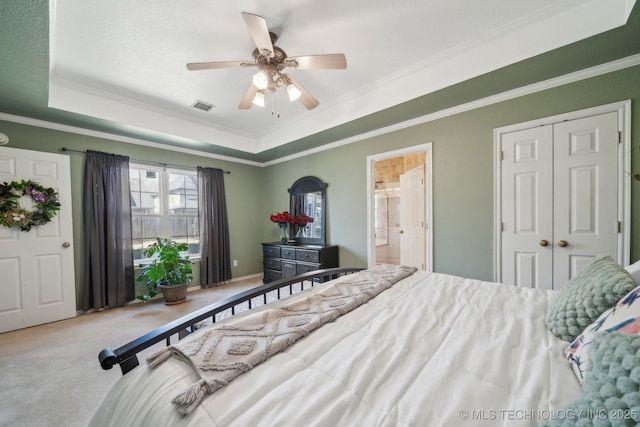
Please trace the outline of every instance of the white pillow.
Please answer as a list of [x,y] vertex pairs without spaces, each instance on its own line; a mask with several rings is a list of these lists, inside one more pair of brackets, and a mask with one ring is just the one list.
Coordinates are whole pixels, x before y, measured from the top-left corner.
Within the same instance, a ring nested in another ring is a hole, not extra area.
[[624,267],[629,273],[635,283],[640,285],[640,260],[628,266]]

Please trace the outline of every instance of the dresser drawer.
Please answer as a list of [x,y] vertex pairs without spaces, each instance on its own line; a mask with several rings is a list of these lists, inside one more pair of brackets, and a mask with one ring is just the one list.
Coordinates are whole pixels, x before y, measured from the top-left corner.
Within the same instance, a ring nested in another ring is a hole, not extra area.
[[[276,280],[288,278],[294,275],[306,273],[321,269],[335,267],[339,267],[339,247],[336,245],[314,245],[282,244],[278,242],[270,242],[268,243],[263,243],[263,259],[264,283],[268,283]],[[318,281],[322,281],[321,277]]]
[[263,259],[264,267],[265,269],[280,270],[281,270],[281,259],[279,258],[265,258]]
[[264,277],[263,279],[264,283],[268,283],[269,282],[281,279],[282,277],[281,271],[272,270],[268,269],[264,269],[263,273]]
[[296,260],[306,262],[316,263],[320,263],[320,251],[300,249],[296,249]]
[[281,258],[295,260],[296,258],[296,254],[297,250],[295,248],[291,247],[282,247],[280,253]]
[[281,251],[279,246],[274,246],[264,245],[263,248],[263,254],[264,258],[271,257],[279,258],[280,256]]
[[296,266],[296,274],[300,274],[305,273],[312,271],[314,271],[320,269],[320,265],[318,264],[311,264],[298,262]]
[[299,274],[297,270],[297,263],[294,261],[284,261],[283,259],[282,264],[282,279],[286,278],[291,277],[297,274]]

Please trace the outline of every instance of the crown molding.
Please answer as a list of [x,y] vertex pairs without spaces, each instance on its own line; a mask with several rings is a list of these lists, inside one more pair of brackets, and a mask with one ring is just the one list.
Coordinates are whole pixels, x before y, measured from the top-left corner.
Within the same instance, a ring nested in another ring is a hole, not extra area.
[[631,56],[537,83],[532,84],[446,109],[355,136],[336,141],[311,149],[265,162],[259,162],[202,152],[194,149],[182,148],[125,136],[47,121],[9,114],[0,112],[0,120],[77,134],[129,143],[149,147],[199,156],[260,167],[265,167],[289,161],[357,142],[436,120],[535,93],[628,68],[640,65],[640,53]]
[[212,153],[208,153],[193,149],[183,148],[136,138],[130,137],[68,125],[27,117],[9,114],[0,112],[0,120],[2,120],[37,127],[104,139],[122,142],[159,149],[204,157],[209,158],[254,166],[263,166],[262,163],[237,158],[229,156],[217,155]]
[[262,164],[264,167],[292,160],[353,143],[429,122],[509,100],[572,83],[640,65],[640,53],[628,57],[575,72],[494,95],[422,116],[372,131],[334,142],[319,147],[269,161]]

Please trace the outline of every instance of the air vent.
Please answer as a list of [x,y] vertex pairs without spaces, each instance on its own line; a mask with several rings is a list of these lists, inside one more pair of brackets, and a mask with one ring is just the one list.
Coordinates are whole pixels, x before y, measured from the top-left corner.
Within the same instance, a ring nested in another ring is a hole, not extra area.
[[205,102],[197,100],[192,105],[193,108],[199,109],[203,111],[207,111],[211,110],[214,106]]

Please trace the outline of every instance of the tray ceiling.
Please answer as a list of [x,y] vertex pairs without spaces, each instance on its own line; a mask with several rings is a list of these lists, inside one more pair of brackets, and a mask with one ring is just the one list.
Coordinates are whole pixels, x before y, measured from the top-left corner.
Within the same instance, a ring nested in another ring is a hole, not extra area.
[[[49,15],[49,80],[48,107],[112,123],[115,129],[196,150],[220,147],[240,153],[258,154],[322,132],[509,65],[624,25],[635,1],[531,0],[452,0],[388,2],[379,0],[336,2],[287,0],[276,2],[242,1],[159,2],[155,0],[51,0]],[[283,89],[262,108],[239,110],[238,105],[249,85],[256,68],[187,71],[187,62],[218,61],[250,61],[255,45],[242,18],[241,11],[264,16],[270,30],[279,35],[277,44],[291,56],[344,52],[347,59],[347,70],[293,70],[289,71],[321,104],[310,111],[297,102],[290,103]],[[197,100],[215,106],[207,112],[192,107]]]

